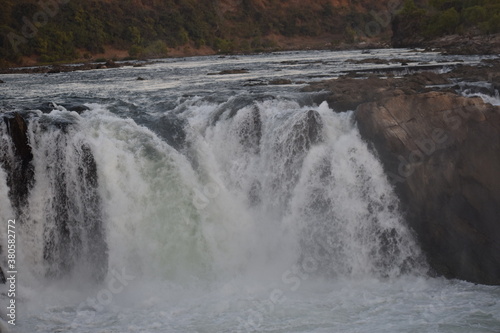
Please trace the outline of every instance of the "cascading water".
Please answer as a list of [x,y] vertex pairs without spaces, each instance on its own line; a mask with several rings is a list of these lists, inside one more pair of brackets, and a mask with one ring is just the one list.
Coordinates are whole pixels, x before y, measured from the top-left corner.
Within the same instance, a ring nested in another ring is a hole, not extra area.
[[[31,174],[27,177],[14,177],[24,166],[25,162],[18,159],[14,151],[18,151],[7,134],[13,130],[3,127],[2,145],[4,166],[10,163],[9,172],[14,181],[10,187],[10,197],[20,222],[19,230],[29,250],[24,252],[24,261],[32,274],[38,277],[59,277],[68,273],[76,273],[99,281],[105,276],[107,268],[107,248],[102,217],[101,199],[98,192],[98,181],[96,165],[92,152],[78,128],[77,120],[73,114],[56,110],[49,115],[32,114],[25,116],[29,119],[27,131],[29,144],[31,148]],[[16,187],[23,182],[27,183],[28,189],[23,191],[11,191],[17,181]]]
[[[319,75],[325,72],[324,53],[251,56],[240,60],[214,58],[159,64],[148,67],[66,74],[46,77],[16,77],[3,108],[16,111],[0,113],[0,221],[17,220],[17,327],[5,325],[6,285],[0,285],[0,331],[30,332],[338,332],[364,333],[433,331],[438,332],[493,332],[500,325],[498,288],[428,277],[425,261],[399,210],[398,201],[381,166],[359,134],[351,113],[336,113],[325,103],[317,105],[310,102],[318,96],[304,95],[289,87],[240,87],[244,78],[206,76],[206,72],[220,71],[230,65],[249,68],[251,73],[276,78],[275,66],[280,74],[314,71],[318,59],[322,61]],[[89,110],[79,114],[53,103],[37,112],[38,96],[48,95],[57,90],[56,103],[84,103]],[[1,257],[4,261],[6,228],[0,230]],[[283,64],[282,60],[307,58],[305,64]],[[340,54],[334,53],[329,61],[338,69]],[[145,71],[149,80],[137,82],[137,71]],[[414,54],[429,62],[436,55]],[[23,96],[27,79],[32,88]],[[392,50],[384,57],[393,58]]]
[[[300,107],[297,103],[283,100],[269,100],[250,104],[235,110],[227,107],[232,101],[219,105],[201,101],[188,102],[176,115],[185,121],[186,140],[178,151],[149,130],[128,119],[120,119],[98,104],[82,115],[57,109],[48,114],[33,113],[28,118],[28,134],[33,155],[34,179],[22,214],[19,235],[23,245],[22,269],[30,274],[31,279],[48,282],[69,276],[78,281],[101,281],[111,267],[124,267],[134,276],[185,283],[190,280],[212,283],[237,276],[259,278],[266,276],[284,280],[287,268],[296,266],[302,273],[327,277],[395,277],[405,273],[417,274],[425,267],[418,248],[402,220],[397,208],[398,204],[380,165],[359,136],[350,114],[336,114],[325,104],[314,108]],[[3,126],[4,156],[12,153],[13,148]]]

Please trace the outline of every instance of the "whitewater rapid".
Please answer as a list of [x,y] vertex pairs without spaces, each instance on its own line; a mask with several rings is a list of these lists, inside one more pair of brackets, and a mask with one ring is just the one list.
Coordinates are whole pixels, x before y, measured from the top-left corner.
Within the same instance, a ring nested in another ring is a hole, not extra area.
[[[33,155],[34,180],[26,202],[18,216],[18,326],[14,329],[2,321],[1,331],[26,332],[420,332],[496,332],[500,326],[500,292],[499,288],[433,278],[379,161],[360,136],[351,112],[337,113],[325,102],[313,103],[303,95],[265,87],[252,94],[221,86],[221,92],[204,95],[199,87],[189,95],[183,91],[165,101],[166,87],[157,82],[146,89],[134,87],[115,100],[126,84],[118,82],[100,92],[86,89],[96,83],[81,73],[77,78],[82,81],[70,99],[85,103],[88,110],[77,114],[55,103],[52,111],[20,110],[29,121],[28,131]],[[6,171],[0,168],[0,219],[7,220],[18,214],[10,203]],[[1,154],[13,156],[11,140],[2,126]],[[135,77],[135,70],[109,72],[110,77]],[[149,68],[149,75],[164,76],[165,64]],[[255,57],[256,67],[269,59]],[[209,66],[202,60],[195,60],[193,66]],[[0,299],[3,310],[7,298]],[[220,79],[225,84],[234,79]]]

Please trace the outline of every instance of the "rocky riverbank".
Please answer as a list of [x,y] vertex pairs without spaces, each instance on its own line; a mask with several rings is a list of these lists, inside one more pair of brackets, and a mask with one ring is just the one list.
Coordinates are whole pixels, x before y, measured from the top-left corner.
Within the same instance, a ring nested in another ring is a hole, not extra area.
[[362,135],[378,155],[399,196],[402,208],[408,222],[415,232],[432,268],[436,274],[483,284],[500,284],[500,166],[500,107],[485,103],[480,97],[466,98],[459,93],[469,86],[486,95],[498,93],[500,86],[500,60],[485,62],[479,67],[457,66],[452,72],[445,74],[430,72],[417,73],[398,78],[390,77],[391,73],[379,73],[364,79],[346,77],[314,84],[304,89],[308,91],[320,90],[329,92],[328,101],[336,111],[355,110],[355,118]]
[[91,63],[75,64],[60,64],[45,66],[19,67],[3,69],[0,69],[0,74],[50,74],[70,72],[77,71],[94,70],[103,69],[135,66],[136,67],[143,66],[144,62],[141,63],[137,62],[116,62],[112,60],[107,60],[107,61]]

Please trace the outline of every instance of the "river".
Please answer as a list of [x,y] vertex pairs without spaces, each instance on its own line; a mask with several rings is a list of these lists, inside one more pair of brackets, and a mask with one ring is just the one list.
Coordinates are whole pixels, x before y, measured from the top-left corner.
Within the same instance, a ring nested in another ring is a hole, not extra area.
[[[24,203],[13,208],[5,170],[0,169],[0,217],[3,226],[10,219],[16,219],[17,244],[16,327],[7,324],[7,286],[1,286],[1,332],[145,332],[344,332],[348,333],[407,332],[500,332],[500,288],[433,277],[411,230],[406,225],[396,197],[379,161],[359,134],[351,112],[335,113],[324,100],[324,93],[305,93],[300,90],[309,82],[338,77],[351,71],[396,67],[395,76],[409,72],[400,59],[413,66],[435,67],[436,71],[446,71],[458,63],[477,64],[484,56],[447,56],[429,52],[389,49],[368,51],[310,51],[222,57],[217,56],[159,60],[144,66],[53,74],[2,75],[0,110],[21,112],[29,119],[28,132],[33,155],[33,180]],[[2,155],[14,159],[5,123],[0,125]],[[0,230],[2,248],[6,249],[7,227]],[[382,64],[360,61],[372,58],[390,61]],[[220,75],[221,70],[240,70],[237,74]],[[85,106],[85,112],[67,111],[76,106]]]

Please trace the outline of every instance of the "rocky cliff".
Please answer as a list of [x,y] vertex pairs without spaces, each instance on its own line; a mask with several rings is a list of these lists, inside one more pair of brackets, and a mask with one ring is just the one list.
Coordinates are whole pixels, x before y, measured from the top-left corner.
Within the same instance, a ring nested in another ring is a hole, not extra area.
[[431,265],[436,272],[450,278],[458,278],[480,283],[500,284],[500,186],[500,108],[485,103],[479,98],[470,99],[445,92],[430,92],[414,95],[402,95],[360,105],[355,114],[361,134],[374,146],[395,186],[406,213],[408,222],[416,232]]
[[[415,232],[432,268],[436,274],[484,284],[500,284],[500,185],[500,107],[485,103],[481,98],[467,98],[459,95],[451,87],[450,77],[476,81],[490,77],[492,89],[498,88],[499,64],[477,68],[462,66],[451,73],[441,75],[430,72],[418,73],[398,79],[383,79],[373,76],[367,79],[342,78],[315,84],[307,89],[330,91],[329,102],[338,111],[355,110],[355,116],[360,132],[378,155],[400,199],[401,205],[408,222]],[[446,83],[450,86],[442,88],[435,87]]]

